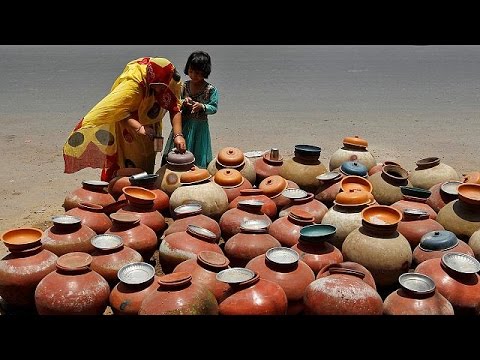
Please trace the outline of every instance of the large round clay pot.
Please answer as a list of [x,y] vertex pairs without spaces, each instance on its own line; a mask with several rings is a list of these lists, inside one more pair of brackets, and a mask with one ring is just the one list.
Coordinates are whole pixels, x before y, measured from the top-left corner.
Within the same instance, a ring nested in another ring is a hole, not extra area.
[[312,225],[306,226],[300,230],[299,242],[290,248],[299,254],[301,260],[305,262],[313,271],[315,275],[325,266],[334,263],[339,263],[343,261],[343,257],[341,251],[328,242],[334,235],[336,231],[335,225],[316,224]]
[[212,251],[202,251],[197,254],[197,258],[187,260],[177,265],[173,271],[173,273],[178,272],[186,272],[192,275],[192,282],[205,287],[210,290],[217,300],[218,302],[222,297],[222,296],[229,288],[228,284],[219,281],[216,277],[219,272],[228,268],[229,266],[229,259],[223,255]]
[[383,312],[383,302],[378,292],[363,280],[365,274],[359,271],[346,268],[334,267],[329,269],[330,275],[317,279],[308,285],[304,292],[305,314],[310,315],[381,315]]
[[223,294],[219,304],[219,315],[285,315],[287,312],[288,301],[285,292],[281,286],[274,282],[260,278],[260,276],[251,270],[244,268],[233,268],[224,270],[217,274],[217,280],[229,284],[229,289]]
[[1,239],[10,252],[0,260],[0,296],[4,301],[8,308],[18,308],[33,309],[35,305],[34,295],[35,289],[38,284],[46,275],[55,270],[55,264],[57,259],[57,255],[43,248],[41,242],[42,234],[42,230],[35,228],[22,227],[8,230],[2,233]]
[[92,229],[82,223],[80,218],[68,215],[59,215],[52,218],[53,225],[44,231],[41,242],[44,248],[52,252],[58,256],[60,256],[70,252],[84,252],[91,253],[95,250],[90,241],[96,234]]
[[35,293],[35,303],[37,311],[40,315],[102,315],[107,308],[110,291],[107,281],[100,275],[89,268],[92,261],[92,256],[86,253],[80,252],[73,252],[60,256],[56,263],[57,269],[46,276],[42,279],[36,288]]
[[311,282],[315,280],[315,275],[310,267],[304,262],[300,258],[298,253],[291,249],[282,247],[277,247],[269,250],[265,253],[254,258],[247,263],[246,268],[258,274],[260,278],[274,282],[280,285],[287,295],[288,303],[288,307],[287,314],[292,315],[296,315],[302,313],[304,309],[303,296],[305,289]]
[[308,192],[314,193],[318,186],[318,181],[316,177],[326,172],[327,170],[325,166],[321,163],[320,159],[321,148],[313,145],[296,145],[295,148],[294,156],[285,159],[279,174],[280,176],[297,184],[302,189]]
[[429,259],[436,258],[441,258],[445,253],[454,252],[462,253],[474,256],[474,251],[464,242],[458,239],[454,233],[446,230],[441,230],[437,231],[432,231],[423,235],[413,252],[413,265],[415,266]]
[[315,198],[325,204],[329,208],[332,206],[336,196],[341,191],[340,182],[343,179],[344,175],[339,172],[335,171],[331,171],[317,176],[316,179],[319,180],[319,184],[316,190],[315,194]]
[[320,224],[325,214],[328,210],[327,206],[321,202],[314,198],[314,193],[308,193],[303,190],[299,189],[285,189],[282,194],[286,197],[290,199],[290,203],[285,206],[281,209],[279,213],[279,217],[287,216],[290,211],[295,208],[303,210],[313,215],[315,223]]
[[146,296],[141,305],[139,311],[139,315],[218,315],[218,304],[213,294],[205,287],[192,282],[192,276],[186,272],[177,272],[159,277],[158,282],[159,286],[156,291],[151,292]]
[[362,280],[376,290],[376,286],[375,281],[372,275],[368,269],[361,265],[355,262],[346,261],[346,262],[337,263],[333,263],[325,266],[320,270],[316,276],[316,279],[322,278],[331,275],[330,269],[335,268],[340,268],[354,270],[360,272],[364,274],[364,276]]
[[406,187],[400,187],[403,195],[402,199],[390,205],[395,208],[401,212],[406,209],[411,209],[423,211],[428,212],[429,218],[435,220],[437,215],[437,213],[432,209],[430,205],[426,204],[427,199],[431,196],[431,192],[420,188]]
[[195,225],[188,225],[186,231],[171,234],[165,237],[161,243],[159,249],[159,260],[162,267],[162,271],[166,274],[171,273],[178,264],[189,259],[196,259],[198,254],[202,251],[212,251],[223,255],[223,252],[216,242],[216,235],[210,231]]
[[282,246],[288,247],[292,247],[293,245],[297,244],[300,236],[300,229],[305,226],[314,224],[314,217],[309,213],[299,209],[293,209],[287,216],[279,218],[272,223],[269,228],[269,234],[276,238],[280,242]]
[[423,262],[416,267],[415,272],[424,274],[432,278],[438,290],[452,305],[456,315],[478,315],[480,310],[480,277],[478,273],[480,270],[480,263],[474,257],[460,253],[446,253],[440,258],[429,259]]
[[[132,176],[128,179],[132,186],[136,186],[144,188],[149,190],[153,192],[156,196],[153,202],[153,208],[159,212],[163,212],[169,209],[169,196],[155,184],[159,176],[158,174],[139,174],[136,176]],[[125,194],[122,194],[117,200],[122,200],[126,199]]]
[[212,175],[215,175],[217,171],[222,169],[229,168],[237,170],[252,184],[256,184],[256,174],[253,162],[247,157],[244,154],[240,149],[233,147],[225,147],[220,150],[215,158],[211,161],[207,167],[208,172]]
[[416,163],[417,167],[410,173],[409,179],[413,186],[428,190],[433,186],[441,182],[452,181],[459,181],[459,176],[455,169],[448,165],[441,162],[439,157],[429,157],[417,161]]
[[229,203],[239,196],[242,190],[247,189],[252,189],[252,184],[248,180],[244,178],[238,170],[226,168],[218,171],[216,173],[212,178],[212,181],[221,186],[225,192]]
[[119,212],[109,215],[113,222],[113,226],[104,233],[107,234],[118,235],[122,240],[124,245],[138,252],[145,261],[150,261],[158,246],[158,239],[156,233],[146,225],[142,224],[138,215],[131,213],[117,213]]
[[404,273],[399,278],[399,283],[401,288],[393,292],[387,296],[384,302],[384,315],[454,315],[454,311],[450,302],[436,290],[434,281],[426,275],[417,273]]
[[387,165],[383,167],[381,172],[377,172],[368,178],[373,187],[372,193],[375,199],[379,204],[386,205],[391,205],[398,201],[402,200],[403,196],[401,189],[402,186],[412,186],[408,178],[408,172],[400,166],[394,165]]
[[375,205],[364,209],[362,212],[362,226],[352,231],[346,238],[342,246],[342,253],[346,261],[351,261],[356,262],[366,267],[372,274],[376,282],[377,286],[385,286],[394,285],[402,273],[407,272],[412,262],[412,251],[406,238],[397,231],[397,226],[402,216],[399,211],[389,206],[379,205]]
[[469,246],[472,250],[476,259],[479,260],[480,258],[480,230],[476,230],[471,236],[468,241],[468,244]]
[[234,235],[229,239],[226,242],[224,246],[224,252],[229,259],[232,267],[245,267],[249,261],[259,255],[264,254],[270,249],[272,248],[281,246],[280,242],[268,233],[268,228],[270,224],[261,220],[248,220],[240,223],[240,232]]
[[142,256],[135,250],[125,246],[121,237],[113,234],[103,234],[94,236],[91,240],[92,245],[96,248],[92,255],[93,258],[90,267],[94,271],[100,274],[109,284],[113,288],[119,281],[117,274],[120,269],[125,265],[143,261]]
[[277,207],[274,201],[264,194],[263,190],[258,188],[253,188],[247,189],[240,190],[240,195],[231,201],[228,206],[229,209],[236,208],[238,203],[238,202],[246,200],[254,200],[261,201],[263,204],[261,210],[264,213],[268,216],[273,220],[277,215]]
[[183,173],[191,170],[194,165],[195,158],[193,154],[188,150],[181,154],[178,150],[174,149],[166,155],[166,164],[161,167],[156,173],[159,176],[156,181],[156,187],[162,190],[169,196],[179,187],[181,186],[180,178]]
[[278,148],[272,148],[269,152],[265,152],[262,157],[259,158],[254,161],[254,166],[256,174],[256,185],[259,185],[261,181],[270,176],[275,175],[279,175],[281,168],[283,164],[283,157],[279,153]]
[[272,220],[260,210],[264,203],[254,200],[245,200],[237,203],[237,208],[227,210],[220,218],[219,223],[222,234],[222,238],[226,241],[236,234],[240,233],[240,227],[243,222],[250,220],[255,220],[264,222],[270,225]]
[[437,216],[437,220],[445,229],[453,232],[459,238],[467,241],[474,232],[480,229],[480,203],[479,199],[480,193],[480,184],[469,184],[465,183],[458,186],[458,199],[447,204],[440,210]]
[[430,206],[437,214],[446,204],[459,198],[457,189],[461,182],[457,181],[446,181],[448,182],[439,183],[430,188],[429,190],[431,193],[430,197],[427,199],[426,204]]
[[427,212],[422,210],[405,208],[402,212],[403,216],[402,221],[400,221],[397,228],[398,232],[402,234],[406,238],[410,245],[413,250],[419,244],[422,237],[426,234],[433,231],[437,231],[444,230],[443,226],[431,218]]
[[211,218],[201,213],[202,209],[201,204],[197,203],[193,203],[189,204],[181,205],[174,209],[174,222],[169,225],[168,229],[164,232],[164,236],[166,236],[176,232],[181,232],[186,231],[188,225],[192,224],[209,230],[215,234],[217,238],[217,243],[221,236],[221,230],[218,222]]
[[357,136],[347,137],[343,139],[343,147],[335,151],[330,158],[329,163],[329,167],[330,171],[334,169],[339,168],[344,162],[349,161],[355,161],[360,163],[367,167],[368,171],[377,164],[377,163],[374,157],[367,149],[368,145],[367,141]]
[[109,296],[109,303],[113,313],[116,315],[137,315],[141,304],[147,295],[158,288],[158,278],[155,274],[155,268],[150,264],[143,262],[125,264],[118,272],[119,283],[113,288]]
[[193,202],[200,203],[202,208],[202,213],[217,220],[228,208],[228,198],[222,187],[210,180],[211,176],[205,169],[195,169],[186,172],[181,175],[181,182],[182,186],[178,187],[171,195],[170,200],[170,207],[171,211],[181,205]]
[[299,186],[291,180],[288,180],[279,175],[273,175],[264,179],[259,185],[259,189],[261,189],[265,195],[271,199],[276,205],[278,214],[282,207],[290,203],[290,199],[284,196],[283,195],[283,191],[287,189],[299,189]]
[[112,222],[109,217],[104,211],[104,207],[92,203],[80,202],[77,207],[71,209],[66,212],[66,215],[68,215],[80,218],[82,220],[82,224],[87,226],[91,229],[97,234],[102,234],[108,229],[112,226]]
[[67,195],[64,201],[63,206],[66,211],[78,206],[78,204],[82,202],[91,203],[102,206],[106,206],[111,204],[116,201],[112,195],[108,193],[108,187],[109,183],[104,181],[92,180],[83,180],[82,183],[82,187],[76,189]]
[[137,174],[144,173],[144,170],[140,168],[121,168],[116,171],[116,175],[109,182],[107,190],[114,198],[114,199],[118,199],[123,193],[122,189],[126,186],[131,186],[130,177]]

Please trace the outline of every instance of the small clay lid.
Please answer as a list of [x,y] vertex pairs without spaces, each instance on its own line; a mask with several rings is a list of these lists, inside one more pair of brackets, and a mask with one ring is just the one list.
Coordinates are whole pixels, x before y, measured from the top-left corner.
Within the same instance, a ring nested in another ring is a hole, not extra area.
[[2,233],[1,238],[5,245],[9,250],[16,249],[30,248],[35,247],[38,242],[39,246],[43,235],[43,231],[39,229],[35,228],[25,227],[8,230]]
[[293,219],[294,220],[298,220],[304,222],[313,222],[314,220],[314,216],[310,213],[306,211],[299,208],[294,207],[288,214],[288,217]]
[[122,213],[117,212],[110,214],[109,217],[116,222],[121,223],[128,224],[132,224],[140,222],[140,216],[136,214],[132,213],[126,213],[128,212]]
[[189,204],[184,204],[177,207],[174,210],[176,217],[180,216],[201,214],[202,210],[202,207],[200,203],[187,203]]
[[346,175],[353,175],[361,177],[365,177],[368,175],[368,171],[367,167],[359,162],[355,161],[345,161],[347,162],[343,162],[340,168],[340,171]]
[[217,171],[212,180],[219,185],[226,188],[230,188],[237,187],[243,184],[244,178],[238,170],[230,168],[224,168]]
[[480,262],[473,257],[464,253],[450,252],[443,255],[441,259],[441,263],[450,269],[463,274],[472,274],[480,272]]
[[428,276],[423,274],[417,273],[404,273],[399,276],[398,281],[402,288],[413,293],[421,295],[426,294],[433,293],[435,290],[435,284],[433,280]]
[[336,228],[334,225],[326,224],[314,224],[305,226],[300,229],[300,240],[305,242],[309,242],[316,243],[325,241],[331,238],[336,232]]
[[368,142],[364,139],[359,137],[359,136],[356,135],[352,137],[345,137],[343,140],[343,144],[362,148],[367,148],[368,144]]
[[316,176],[316,179],[322,181],[330,181],[339,180],[342,178],[342,174],[340,172],[336,171],[332,171]]
[[81,270],[87,269],[91,263],[93,259],[93,257],[87,253],[83,252],[71,252],[61,256],[57,259],[56,264],[57,268],[64,270],[68,270],[72,271]]
[[68,215],[57,215],[52,217],[52,222],[56,225],[71,225],[80,224],[82,221],[83,220],[79,218],[74,216]]
[[221,271],[216,275],[216,279],[219,281],[230,284],[240,284],[251,280],[255,278],[256,276],[255,272],[251,270],[246,268],[234,267],[235,268],[226,269]]
[[161,276],[158,278],[158,282],[160,285],[167,286],[174,286],[185,285],[190,283],[192,279],[192,275],[188,272],[175,272],[167,275]]
[[402,218],[402,213],[398,210],[390,206],[382,205],[373,205],[364,209],[363,209],[361,214],[362,220],[369,224],[376,226],[390,226],[398,224]]
[[445,230],[438,230],[436,231],[431,231],[423,235],[420,240],[419,246],[422,250],[429,251],[442,251],[451,249],[456,246],[460,242],[456,236],[453,232]]
[[211,251],[202,251],[197,254],[197,259],[201,264],[218,269],[226,268],[229,264],[230,262],[228,258],[221,254]]
[[268,250],[265,255],[266,259],[276,264],[281,265],[292,265],[298,263],[300,258],[298,253],[292,249],[285,247],[276,247]]
[[400,189],[403,195],[404,195],[416,198],[426,199],[431,196],[431,191],[416,187],[402,186],[400,186]]
[[416,160],[416,165],[421,168],[422,168],[428,167],[429,168],[440,164],[440,158],[436,157],[427,157],[429,158],[424,158],[417,161]]
[[352,175],[350,175],[343,178],[340,183],[340,186],[343,192],[348,192],[351,190],[362,190],[368,192],[372,192],[373,188],[373,187],[372,183],[368,180],[360,176]]
[[480,205],[480,184],[467,183],[463,183],[458,186],[457,190],[458,192],[458,196],[459,200],[465,203],[473,205]]
[[306,198],[308,194],[307,192],[301,189],[293,188],[285,188],[287,189],[283,190],[281,194],[285,197],[291,199],[299,199]]
[[252,219],[250,220],[244,220],[240,225],[240,230],[247,232],[254,233],[264,233],[268,232],[268,227],[271,224],[264,220]]
[[312,157],[316,157],[316,158],[320,157],[321,152],[321,148],[317,146],[312,145],[298,144],[300,145],[295,145],[294,150],[295,148],[295,155],[300,156]]
[[187,150],[183,153],[181,153],[175,148],[168,153],[166,159],[167,164],[174,165],[190,165],[194,163],[195,159],[193,153]]
[[100,234],[92,237],[91,242],[91,243],[96,249],[103,250],[112,250],[117,249],[123,246],[123,241],[121,237],[117,235],[111,234]]
[[358,190],[352,189],[347,192],[339,192],[336,196],[334,202],[335,205],[346,206],[346,207],[351,206],[353,207],[358,206],[366,205],[370,203],[369,193],[363,190]]
[[195,168],[185,172],[181,174],[180,178],[180,182],[182,185],[185,184],[195,184],[203,182],[210,179],[211,178],[211,174],[205,169],[195,167]]
[[155,274],[155,268],[151,265],[147,263],[143,262],[128,263],[118,270],[117,275],[118,279],[122,282],[129,285],[137,285],[145,283],[149,281],[154,278]]
[[288,185],[288,181],[284,178],[279,175],[271,175],[263,180],[259,185],[259,188],[263,191],[266,196],[271,198],[280,195],[282,191],[286,189]]
[[221,165],[225,167],[229,167],[234,168],[244,165],[245,161],[245,157],[243,152],[239,149],[234,147],[225,147],[218,152],[217,158],[217,162]]
[[131,203],[136,204],[152,204],[155,199],[156,199],[157,195],[153,192],[147,189],[141,187],[135,186],[125,186],[122,190],[125,195],[126,199]]
[[449,181],[442,183],[439,190],[446,194],[451,196],[458,197],[458,186],[463,183],[459,181]]

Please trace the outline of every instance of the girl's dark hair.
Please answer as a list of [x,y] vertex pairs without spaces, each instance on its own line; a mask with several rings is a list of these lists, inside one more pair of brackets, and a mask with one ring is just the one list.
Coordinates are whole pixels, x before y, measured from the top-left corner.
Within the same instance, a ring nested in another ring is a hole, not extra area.
[[198,71],[202,71],[204,78],[208,78],[211,71],[211,60],[209,54],[203,51],[196,51],[191,53],[188,59],[184,69],[184,74],[188,76],[188,71],[190,67],[194,70]]

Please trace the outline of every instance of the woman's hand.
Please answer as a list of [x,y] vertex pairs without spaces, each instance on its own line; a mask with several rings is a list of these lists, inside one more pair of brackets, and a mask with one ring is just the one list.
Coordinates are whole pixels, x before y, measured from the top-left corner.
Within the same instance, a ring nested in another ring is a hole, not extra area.
[[155,133],[155,132],[152,126],[146,126],[142,125],[138,128],[137,133],[144,136],[148,136],[150,140],[154,141],[153,140]]
[[175,147],[180,153],[185,153],[186,149],[186,146],[185,139],[183,136],[183,134],[175,134],[173,139]]

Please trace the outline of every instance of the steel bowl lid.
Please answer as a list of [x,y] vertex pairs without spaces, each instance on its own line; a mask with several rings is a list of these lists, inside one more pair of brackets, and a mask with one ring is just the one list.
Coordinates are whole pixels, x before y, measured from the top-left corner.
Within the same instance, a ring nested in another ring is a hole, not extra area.
[[289,248],[285,247],[276,247],[268,250],[265,255],[268,260],[276,264],[283,265],[291,265],[299,262],[299,254],[295,251]]
[[335,234],[337,229],[334,225],[326,224],[313,224],[305,226],[300,229],[300,240],[310,242],[319,242],[324,241],[331,237]]
[[109,183],[105,181],[97,180],[85,180],[81,182],[83,183],[82,184],[94,186],[97,186],[108,187]]
[[338,180],[342,177],[342,174],[340,172],[336,171],[332,171],[316,176],[316,179],[321,181],[325,181]]
[[65,270],[71,270],[71,271],[87,269],[92,262],[93,258],[90,254],[83,252],[72,252],[63,255],[58,258],[56,262],[56,266],[60,269]]
[[440,187],[440,190],[446,194],[454,196],[458,196],[458,186],[462,184],[462,182],[458,181],[448,181],[443,183],[442,183]]
[[268,227],[271,224],[264,220],[251,219],[253,220],[244,220],[240,225],[240,229],[248,232],[252,232],[263,233],[268,231]]
[[340,169],[344,174],[349,175],[353,175],[362,177],[366,177],[368,174],[368,169],[366,166],[359,162],[355,161],[347,161],[342,163]]
[[184,204],[177,207],[174,210],[175,215],[179,215],[194,214],[200,214],[202,211],[202,207],[200,203],[187,203],[189,204]]
[[420,248],[427,251],[436,251],[447,250],[453,248],[460,242],[456,236],[453,232],[445,230],[438,230],[436,231],[431,231],[427,233],[422,236],[419,244]]
[[308,193],[304,190],[297,188],[285,188],[287,189],[283,190],[281,194],[287,198],[292,199],[301,199],[307,197]]
[[436,287],[434,281],[428,276],[423,274],[417,273],[404,273],[399,276],[398,281],[402,288],[417,294],[428,294],[434,292]]
[[186,231],[192,235],[196,235],[210,240],[216,240],[216,235],[211,231],[205,228],[196,225],[190,224],[189,224]]
[[460,273],[467,274],[472,274],[480,272],[480,262],[472,256],[463,253],[453,252],[449,252],[451,253],[446,253],[442,256],[441,261],[444,265],[453,270]]
[[248,281],[252,279],[256,276],[255,272],[249,269],[245,268],[237,267],[226,269],[216,274],[216,279],[219,281],[230,284],[239,284]]
[[123,246],[123,241],[121,237],[117,235],[111,234],[98,234],[100,235],[95,235],[91,240],[91,244],[96,248],[100,250],[111,250],[119,248]]
[[127,264],[118,270],[117,276],[120,281],[126,284],[132,285],[136,285],[145,283],[152,279],[155,275],[155,268],[151,265],[147,263],[143,262],[136,262],[134,263]]
[[431,191],[416,187],[402,186],[400,186],[400,189],[403,195],[410,196],[412,197],[425,199],[431,196]]
[[63,225],[67,225],[80,224],[82,221],[83,220],[79,218],[74,216],[68,215],[57,215],[52,217],[52,222],[55,224]]

